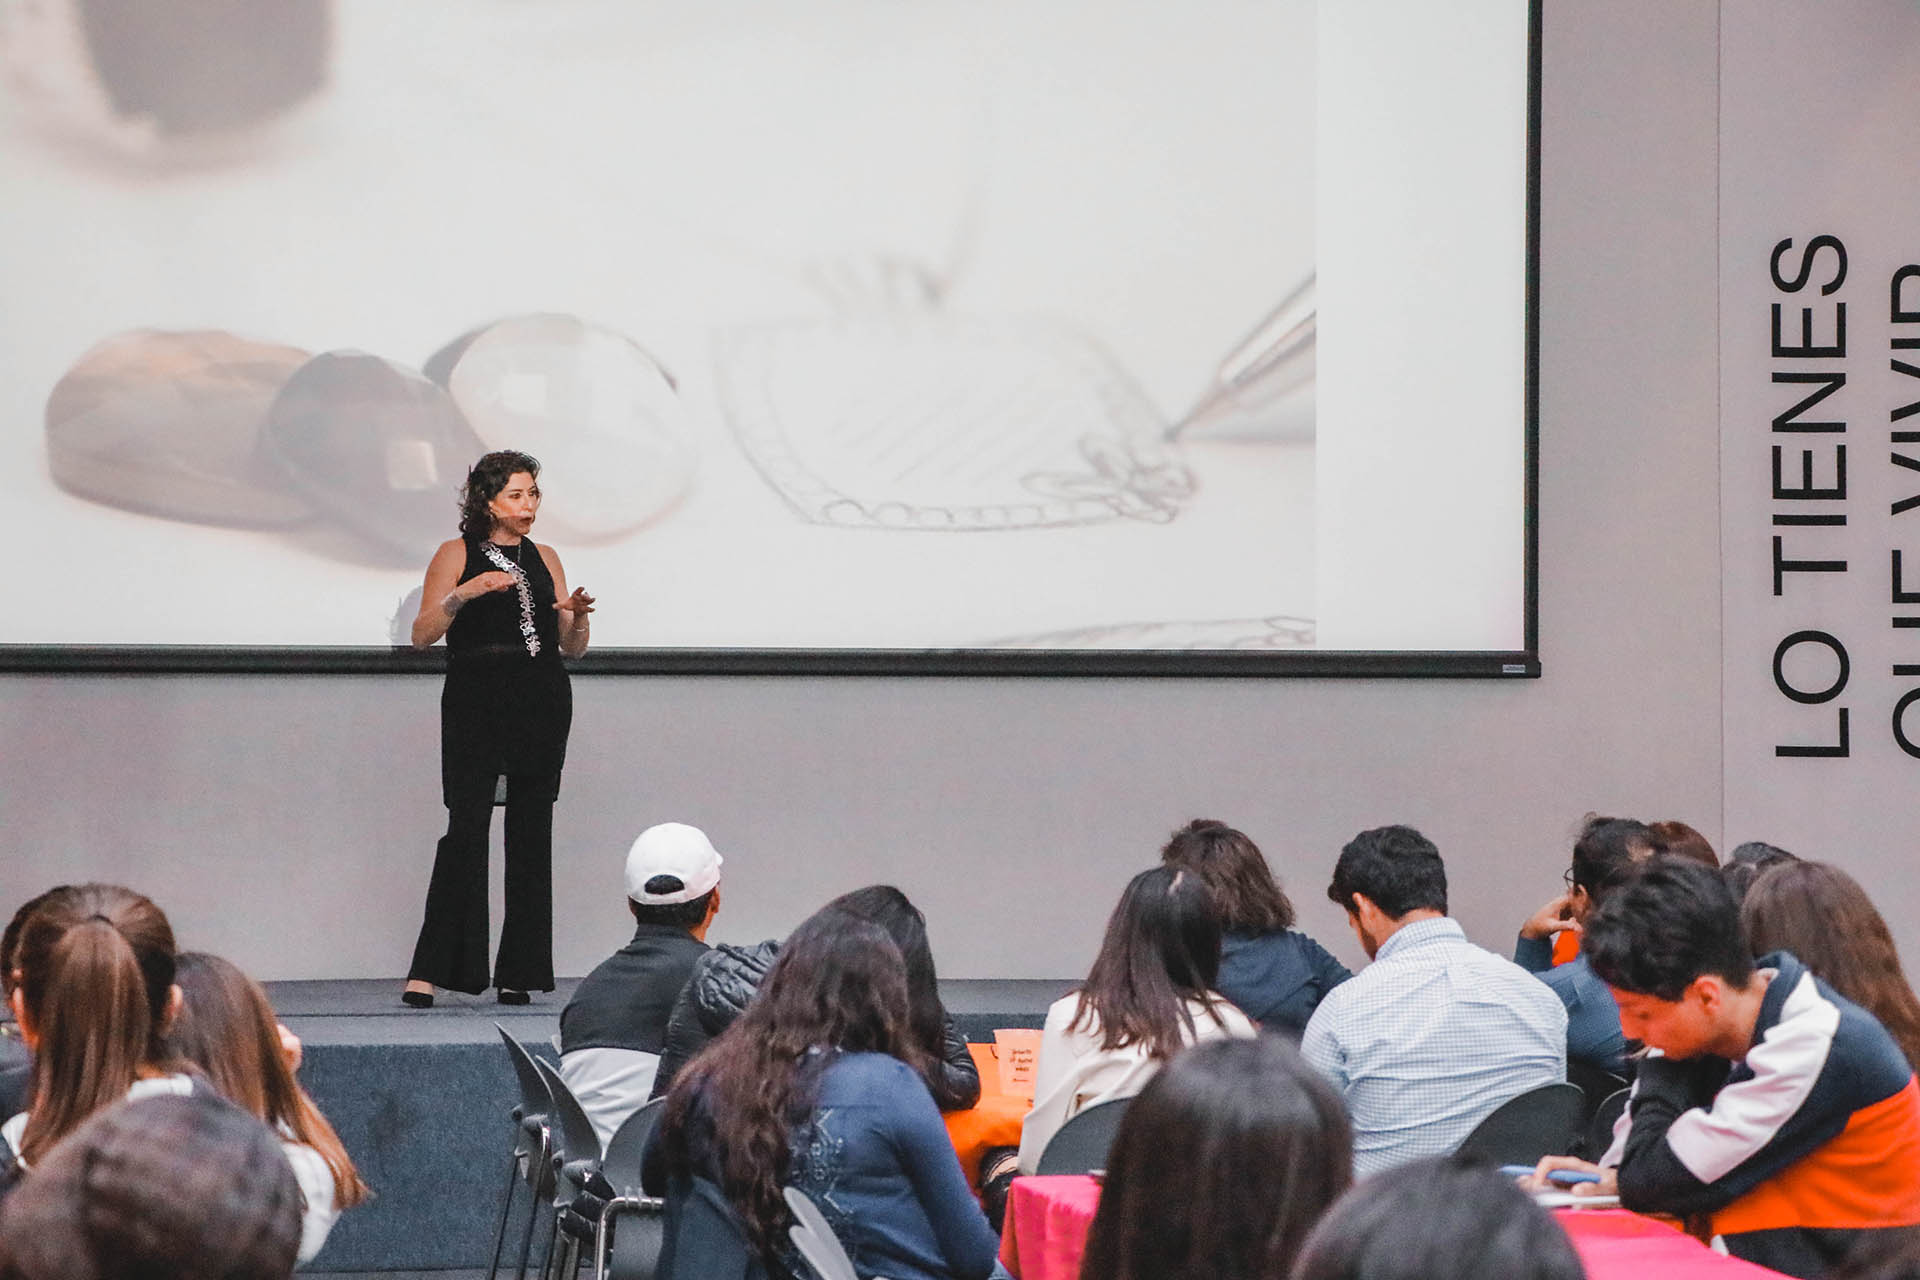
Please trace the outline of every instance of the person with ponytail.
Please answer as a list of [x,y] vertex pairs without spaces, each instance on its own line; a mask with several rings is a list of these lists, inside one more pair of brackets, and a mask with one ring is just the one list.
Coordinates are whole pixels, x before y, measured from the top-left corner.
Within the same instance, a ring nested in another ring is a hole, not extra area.
[[24,1040],[34,1056],[26,1110],[0,1126],[0,1136],[27,1167],[96,1112],[127,1097],[192,1093],[193,1080],[168,1060],[164,1035],[181,998],[175,983],[175,938],[165,915],[150,899],[118,885],[88,884],[52,890],[22,924],[14,950],[10,1000]]
[[202,1071],[216,1092],[267,1124],[275,1132],[296,1175],[304,1201],[298,1260],[304,1264],[318,1254],[340,1212],[364,1201],[370,1193],[336,1132],[296,1079],[298,1040],[284,1038],[264,989],[232,963],[215,955],[188,951],[177,956],[176,983],[183,997],[167,1041],[177,1059]]

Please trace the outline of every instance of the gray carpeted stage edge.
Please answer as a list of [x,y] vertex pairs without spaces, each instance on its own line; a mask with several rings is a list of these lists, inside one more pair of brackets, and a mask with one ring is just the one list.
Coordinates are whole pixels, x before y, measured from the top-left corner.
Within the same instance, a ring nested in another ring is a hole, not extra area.
[[[438,1271],[487,1267],[505,1186],[516,1085],[495,1022],[551,1060],[559,1013],[578,979],[562,979],[559,990],[524,1007],[501,1006],[491,998],[441,994],[432,1010],[409,1010],[398,1004],[399,979],[281,982],[266,984],[277,1012],[305,1043],[302,1081],[339,1133],[376,1197],[342,1216],[309,1272]],[[1067,981],[941,981],[942,999],[969,1040],[991,1040],[993,1028],[1040,1027],[1047,1006],[1070,986]],[[508,1266],[517,1261],[517,1233],[509,1231]],[[524,1188],[516,1195],[515,1228],[523,1221]]]

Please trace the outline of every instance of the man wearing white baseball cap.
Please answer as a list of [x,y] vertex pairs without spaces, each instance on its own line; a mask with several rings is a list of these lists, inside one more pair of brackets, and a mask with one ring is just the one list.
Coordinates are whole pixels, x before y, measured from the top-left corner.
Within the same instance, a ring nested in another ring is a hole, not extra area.
[[698,957],[708,949],[704,939],[719,907],[722,858],[703,831],[682,823],[663,823],[644,830],[628,850],[624,876],[629,909],[637,926],[632,940],[587,975],[561,1013],[561,1074],[593,1122],[603,1146],[623,1121],[648,1099],[658,1066],[669,1014]]

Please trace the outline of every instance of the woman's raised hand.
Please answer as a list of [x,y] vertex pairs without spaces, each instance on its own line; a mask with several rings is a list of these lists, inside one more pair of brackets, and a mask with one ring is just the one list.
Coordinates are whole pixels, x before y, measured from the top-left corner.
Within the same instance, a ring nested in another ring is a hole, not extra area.
[[493,570],[478,575],[462,584],[462,593],[471,599],[487,594],[506,590],[513,587],[516,582],[514,574],[501,570]]

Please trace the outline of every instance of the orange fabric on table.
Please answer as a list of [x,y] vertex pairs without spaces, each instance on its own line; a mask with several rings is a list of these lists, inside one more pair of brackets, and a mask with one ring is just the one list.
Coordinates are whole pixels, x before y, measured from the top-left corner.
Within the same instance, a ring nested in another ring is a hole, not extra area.
[[1001,1092],[999,1068],[994,1044],[970,1043],[968,1047],[980,1076],[981,1092],[979,1101],[972,1109],[944,1114],[948,1133],[970,1185],[978,1189],[981,1158],[988,1149],[1001,1146],[1019,1146],[1024,1118],[1031,1108],[1031,1098]]

